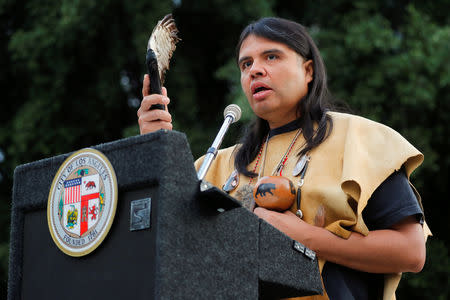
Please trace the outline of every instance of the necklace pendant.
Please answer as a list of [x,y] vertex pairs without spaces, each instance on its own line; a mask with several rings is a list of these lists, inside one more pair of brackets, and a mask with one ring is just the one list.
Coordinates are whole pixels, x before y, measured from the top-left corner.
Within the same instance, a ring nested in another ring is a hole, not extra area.
[[303,155],[297,163],[294,169],[292,174],[294,177],[298,176],[302,172],[306,165],[306,164],[310,159],[310,157],[306,154],[304,155]]
[[247,184],[246,184],[240,188],[236,193],[236,198],[241,202],[243,207],[247,208],[248,210],[253,211],[255,207],[255,201],[253,195],[253,189],[254,189],[253,185]]
[[226,193],[229,193],[235,189],[239,184],[239,174],[236,169],[235,169],[226,181],[222,188]]

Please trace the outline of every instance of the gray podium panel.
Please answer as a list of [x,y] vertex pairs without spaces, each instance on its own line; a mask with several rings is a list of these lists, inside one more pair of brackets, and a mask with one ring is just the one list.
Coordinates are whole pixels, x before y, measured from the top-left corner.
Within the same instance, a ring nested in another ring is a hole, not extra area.
[[[49,232],[47,222],[47,202],[52,180],[61,164],[71,154],[66,154],[20,166],[15,171],[13,195],[8,299],[142,299],[270,299],[280,297],[309,295],[321,293],[321,282],[316,259],[312,259],[294,249],[293,241],[242,207],[227,195],[218,190],[200,192],[192,157],[185,135],[175,131],[160,131],[147,135],[133,137],[92,147],[102,152],[108,158],[116,172],[119,194],[116,215],[110,231],[98,248],[88,255],[76,258],[67,255],[60,251],[54,243]],[[132,219],[138,204],[150,210],[149,228],[141,229],[138,219]],[[216,206],[224,204],[226,211],[219,213]]]

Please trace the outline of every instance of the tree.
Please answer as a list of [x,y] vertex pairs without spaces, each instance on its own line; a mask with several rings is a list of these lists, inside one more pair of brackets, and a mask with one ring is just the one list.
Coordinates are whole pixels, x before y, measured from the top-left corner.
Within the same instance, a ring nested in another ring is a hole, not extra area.
[[[422,274],[407,277],[400,284],[399,299],[420,295],[424,298],[447,298],[449,293],[446,281],[449,275],[448,244],[449,226],[441,216],[449,207],[446,201],[433,206],[434,199],[444,199],[450,161],[447,157],[449,129],[449,58],[450,32],[447,0],[433,1],[327,1],[245,0],[237,2],[232,0],[130,1],[108,0],[99,2],[83,0],[71,1],[18,1],[0,0],[0,44],[1,64],[0,83],[3,93],[0,135],[0,147],[5,159],[0,159],[0,242],[1,290],[6,289],[10,205],[13,170],[17,165],[137,134],[136,111],[140,101],[147,41],[153,27],[166,13],[173,12],[182,40],[177,46],[166,80],[175,129],[186,133],[195,158],[204,153],[212,141],[221,123],[223,109],[229,102],[239,103],[244,111],[243,120],[249,120],[251,113],[239,85],[239,71],[235,65],[234,48],[241,30],[249,22],[262,16],[275,15],[292,19],[306,25],[318,44],[329,72],[329,84],[336,97],[348,102],[355,112],[393,127],[425,153],[426,161],[412,178],[422,196],[428,222],[435,235],[429,242],[429,260]],[[222,146],[233,144],[242,126],[233,125]],[[432,272],[438,274],[430,280]]]

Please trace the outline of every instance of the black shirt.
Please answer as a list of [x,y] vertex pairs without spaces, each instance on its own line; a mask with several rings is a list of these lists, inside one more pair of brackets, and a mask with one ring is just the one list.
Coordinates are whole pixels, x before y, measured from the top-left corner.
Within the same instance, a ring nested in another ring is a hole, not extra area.
[[[373,194],[363,212],[363,218],[369,230],[387,229],[407,217],[412,216],[416,216],[418,221],[422,223],[423,218],[423,214],[422,210],[403,170],[395,172],[380,185]],[[347,268],[327,261],[322,272],[323,282],[328,295],[331,300],[339,300],[343,299],[347,300],[382,299],[384,283],[384,275],[368,273]]]

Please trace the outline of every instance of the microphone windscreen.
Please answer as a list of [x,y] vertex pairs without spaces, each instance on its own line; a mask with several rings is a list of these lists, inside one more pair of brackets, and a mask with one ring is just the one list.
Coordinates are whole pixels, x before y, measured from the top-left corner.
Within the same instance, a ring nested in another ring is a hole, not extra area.
[[231,104],[227,106],[224,111],[224,118],[226,118],[229,114],[233,119],[232,123],[233,123],[239,120],[241,116],[241,110],[239,106],[235,104]]

